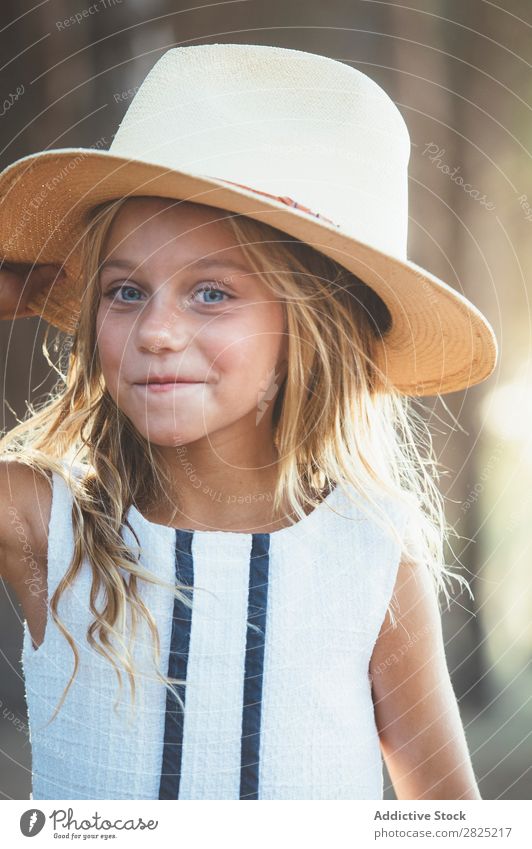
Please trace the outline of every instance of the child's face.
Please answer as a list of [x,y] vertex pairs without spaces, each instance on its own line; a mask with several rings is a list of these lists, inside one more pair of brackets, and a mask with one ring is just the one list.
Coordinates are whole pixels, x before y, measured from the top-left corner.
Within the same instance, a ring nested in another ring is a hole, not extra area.
[[[285,375],[286,341],[283,306],[268,290],[263,280],[252,271],[235,239],[218,219],[216,210],[189,203],[171,207],[162,199],[131,198],[116,216],[105,243],[100,276],[101,297],[97,315],[97,345],[104,379],[111,397],[139,431],[153,444],[166,447],[188,443],[223,430],[231,436],[258,436],[270,428],[274,397]],[[158,389],[146,387],[146,380],[170,375],[172,380],[196,381]]]

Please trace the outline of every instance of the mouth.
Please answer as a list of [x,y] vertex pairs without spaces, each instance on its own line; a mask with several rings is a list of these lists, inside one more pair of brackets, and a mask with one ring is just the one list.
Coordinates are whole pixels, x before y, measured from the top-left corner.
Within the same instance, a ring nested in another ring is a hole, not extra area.
[[203,382],[191,381],[158,382],[155,381],[151,382],[134,384],[134,386],[149,392],[164,392],[202,385],[203,385]]

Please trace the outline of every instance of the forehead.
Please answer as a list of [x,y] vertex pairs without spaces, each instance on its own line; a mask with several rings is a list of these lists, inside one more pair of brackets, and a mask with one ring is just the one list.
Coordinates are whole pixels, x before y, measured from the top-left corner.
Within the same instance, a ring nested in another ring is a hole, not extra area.
[[140,197],[128,199],[119,210],[112,223],[106,237],[104,247],[104,255],[119,252],[121,248],[126,251],[130,248],[141,249],[153,255],[165,252],[179,250],[211,254],[224,249],[225,255],[239,252],[239,244],[224,220],[230,213],[226,211],[200,204],[169,199]]

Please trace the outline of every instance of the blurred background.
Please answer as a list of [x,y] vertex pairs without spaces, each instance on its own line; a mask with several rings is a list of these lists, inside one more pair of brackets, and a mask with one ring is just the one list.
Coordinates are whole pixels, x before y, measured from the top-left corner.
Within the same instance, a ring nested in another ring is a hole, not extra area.
[[[170,47],[197,43],[236,42],[275,45],[319,53],[347,63],[372,77],[394,100],[407,123],[411,135],[409,257],[469,297],[491,321],[501,346],[499,368],[487,381],[467,391],[414,402],[430,422],[443,474],[441,486],[447,498],[447,519],[456,529],[446,561],[470,580],[474,601],[454,583],[455,595],[449,610],[442,610],[448,662],[481,795],[485,799],[530,799],[532,795],[532,549],[532,414],[530,276],[532,245],[532,71],[532,6],[528,0],[506,0],[505,4],[478,0],[409,0],[408,5],[377,0],[233,0],[190,4],[166,0],[103,0],[92,2],[3,0],[0,11],[2,137],[0,168],[37,150],[77,146],[107,148],[142,78]],[[0,585],[0,798],[28,799],[31,786],[31,756],[21,664],[22,612],[14,596],[4,584]],[[46,325],[36,317],[0,323],[0,347],[4,432],[53,386],[56,376],[40,351]],[[396,798],[385,771],[385,799]]]

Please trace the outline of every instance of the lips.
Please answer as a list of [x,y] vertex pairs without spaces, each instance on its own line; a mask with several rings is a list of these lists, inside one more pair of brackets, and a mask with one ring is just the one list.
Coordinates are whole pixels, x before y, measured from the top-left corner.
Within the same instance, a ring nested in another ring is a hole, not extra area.
[[137,385],[167,384],[173,383],[171,384],[194,383],[203,382],[192,379],[186,378],[177,378],[172,375],[167,375],[169,376],[153,377],[145,381],[140,381]]
[[188,388],[196,387],[199,385],[204,385],[204,381],[178,380],[172,378],[169,380],[158,379],[136,384],[134,385],[150,394],[156,393],[179,392],[183,391]]

